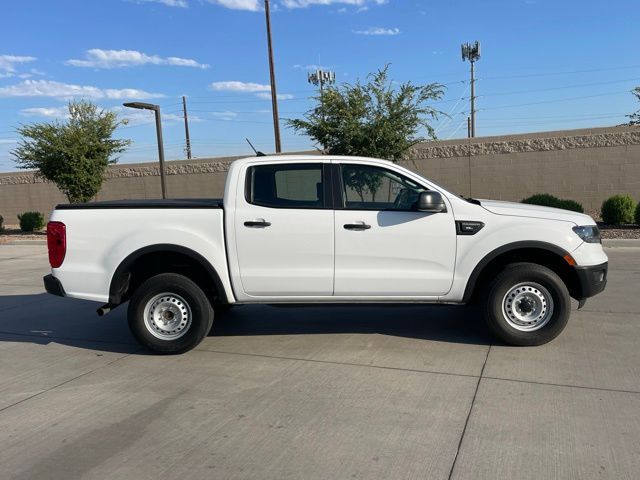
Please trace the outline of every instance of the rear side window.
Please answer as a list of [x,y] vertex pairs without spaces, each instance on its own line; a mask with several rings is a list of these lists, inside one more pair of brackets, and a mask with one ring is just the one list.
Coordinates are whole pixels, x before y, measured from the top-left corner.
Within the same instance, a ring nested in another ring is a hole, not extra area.
[[323,167],[322,163],[314,164],[302,163],[304,164],[263,165],[250,167],[247,172],[246,199],[249,203],[256,205],[275,208],[324,208],[325,186],[323,180]]

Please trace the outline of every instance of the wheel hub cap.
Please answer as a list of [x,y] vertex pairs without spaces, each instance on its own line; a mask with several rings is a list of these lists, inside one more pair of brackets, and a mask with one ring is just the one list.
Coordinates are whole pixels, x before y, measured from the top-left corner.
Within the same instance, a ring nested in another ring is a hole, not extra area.
[[178,295],[170,293],[163,293],[154,297],[147,302],[144,313],[145,325],[150,333],[158,338],[166,340],[174,340],[184,335],[190,326],[192,317],[190,308],[186,301]]
[[511,288],[504,297],[502,307],[504,316],[507,322],[514,328],[521,331],[533,331],[542,328],[550,319],[553,313],[553,300],[548,290],[543,286],[536,283],[521,283]]

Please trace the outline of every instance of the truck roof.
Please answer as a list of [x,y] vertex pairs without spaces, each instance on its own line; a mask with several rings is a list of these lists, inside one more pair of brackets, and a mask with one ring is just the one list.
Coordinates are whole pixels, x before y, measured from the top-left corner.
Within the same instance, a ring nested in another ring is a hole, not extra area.
[[234,161],[233,164],[241,165],[250,162],[257,162],[292,161],[292,160],[301,161],[323,161],[332,160],[363,161],[391,163],[394,163],[388,160],[357,156],[324,155],[320,154],[316,155],[304,154],[282,154],[278,155],[255,156],[239,159]]

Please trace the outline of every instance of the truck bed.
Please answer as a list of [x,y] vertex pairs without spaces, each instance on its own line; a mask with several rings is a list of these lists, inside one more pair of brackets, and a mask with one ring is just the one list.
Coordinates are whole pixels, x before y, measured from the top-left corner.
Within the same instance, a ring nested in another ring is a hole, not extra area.
[[56,206],[56,210],[102,209],[219,209],[223,207],[223,199],[213,198],[214,199],[191,198],[189,199],[139,199],[102,201],[71,204],[60,204]]

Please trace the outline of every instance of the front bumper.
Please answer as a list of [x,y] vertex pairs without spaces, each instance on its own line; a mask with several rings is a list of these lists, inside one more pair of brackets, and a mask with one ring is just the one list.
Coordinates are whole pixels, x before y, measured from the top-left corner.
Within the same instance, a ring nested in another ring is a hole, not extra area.
[[49,274],[43,277],[44,286],[47,292],[54,295],[63,297],[66,295],[63,287],[59,280],[52,275],[53,274]]
[[591,297],[603,291],[607,283],[608,261],[601,264],[590,266],[576,266],[575,268],[580,286],[581,300]]

